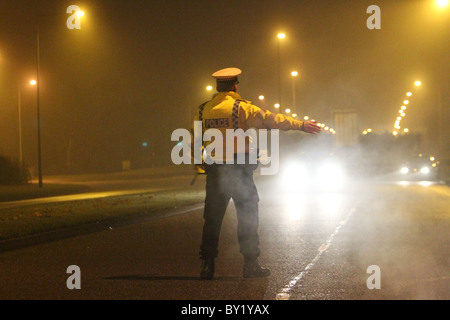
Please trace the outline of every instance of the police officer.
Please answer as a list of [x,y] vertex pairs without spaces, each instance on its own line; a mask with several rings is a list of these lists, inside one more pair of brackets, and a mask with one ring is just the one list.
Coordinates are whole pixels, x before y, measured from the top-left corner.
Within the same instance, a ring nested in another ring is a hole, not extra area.
[[[259,222],[258,207],[259,198],[253,178],[253,172],[257,165],[250,163],[248,153],[250,152],[247,138],[245,147],[235,151],[236,159],[239,152],[244,153],[246,161],[242,164],[235,160],[233,164],[226,163],[225,151],[223,164],[216,163],[204,165],[206,176],[206,194],[204,212],[204,222],[200,252],[202,262],[200,279],[213,279],[215,267],[214,260],[218,254],[218,246],[220,230],[225,212],[231,198],[236,206],[238,222],[238,239],[240,251],[244,258],[243,273],[243,278],[253,278],[266,277],[270,275],[270,270],[260,266],[257,259],[260,254],[259,245],[258,226]],[[297,130],[314,134],[319,133],[321,129],[314,121],[302,121],[279,114],[272,113],[253,105],[249,101],[242,99],[237,92],[241,70],[237,68],[228,68],[217,71],[212,75],[216,80],[218,93],[214,96],[212,100],[200,106],[194,120],[203,122],[203,129],[214,128],[220,130],[225,138],[227,129],[240,129],[247,130],[251,128],[263,129]]]

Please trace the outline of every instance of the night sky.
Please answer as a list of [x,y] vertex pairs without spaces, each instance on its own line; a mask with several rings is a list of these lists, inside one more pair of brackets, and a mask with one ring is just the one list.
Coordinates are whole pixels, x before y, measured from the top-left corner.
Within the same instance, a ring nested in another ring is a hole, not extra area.
[[[18,89],[21,93],[24,161],[32,166],[36,166],[36,90],[27,83],[36,77],[36,35],[38,19],[40,23],[40,80],[43,174],[67,172],[89,172],[118,169],[122,160],[142,161],[153,154],[153,165],[170,162],[171,132],[178,128],[189,128],[195,108],[211,96],[204,87],[215,84],[210,74],[221,68],[237,67],[243,70],[238,92],[256,105],[274,110],[273,105],[278,101],[277,34],[284,31],[286,38],[280,42],[282,106],[292,106],[292,71],[297,70],[301,76],[296,80],[297,113],[332,125],[332,110],[337,109],[356,109],[362,129],[371,127],[377,133],[392,131],[393,123],[407,91],[414,91],[404,126],[432,135],[438,115],[436,107],[440,91],[442,116],[448,122],[449,54],[450,8],[437,9],[434,0],[377,0],[241,1],[185,0],[100,0],[88,1],[0,0],[0,154],[17,158],[19,141],[18,126]],[[74,3],[86,12],[81,21],[81,30],[68,30],[66,8]],[[374,4],[381,8],[381,30],[369,30],[366,25],[367,7]],[[416,89],[413,82],[419,79],[424,85]],[[257,99],[260,94],[265,96],[263,103]]]

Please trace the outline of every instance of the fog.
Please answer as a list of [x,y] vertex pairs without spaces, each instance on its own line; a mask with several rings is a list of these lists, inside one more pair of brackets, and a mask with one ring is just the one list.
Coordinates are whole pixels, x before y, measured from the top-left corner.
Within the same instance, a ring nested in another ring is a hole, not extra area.
[[[375,136],[390,133],[406,92],[414,90],[403,126],[422,137],[419,149],[444,156],[448,146],[448,123],[449,25],[448,12],[440,12],[431,1],[376,1],[381,10],[381,30],[369,30],[365,24],[369,16],[365,11],[373,2],[364,0],[352,1],[213,1],[209,0],[121,1],[10,1],[0,0],[0,154],[15,158],[19,157],[18,88],[21,92],[23,155],[24,161],[35,169],[37,164],[36,89],[27,83],[36,77],[36,36],[38,20],[40,25],[40,96],[43,174],[116,171],[122,169],[122,161],[129,160],[133,169],[170,164],[170,152],[174,144],[170,139],[171,132],[178,128],[189,128],[196,107],[212,96],[204,87],[215,84],[210,74],[219,69],[232,66],[243,70],[238,93],[256,105],[275,111],[273,105],[277,102],[277,34],[284,31],[286,38],[280,43],[281,108],[292,107],[292,69],[300,74],[296,82],[296,113],[333,126],[332,112],[336,109],[354,109],[358,115],[358,130],[372,129]],[[68,30],[66,7],[75,3],[85,11],[80,30]],[[420,88],[414,88],[414,81],[419,79],[423,82]],[[264,101],[257,100],[262,93]]]

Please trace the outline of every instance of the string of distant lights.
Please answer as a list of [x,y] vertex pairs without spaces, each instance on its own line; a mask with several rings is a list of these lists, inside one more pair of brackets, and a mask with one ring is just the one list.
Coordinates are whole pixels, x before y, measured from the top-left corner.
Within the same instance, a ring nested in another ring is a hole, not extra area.
[[[394,123],[393,129],[394,129],[392,133],[394,136],[398,135],[402,127],[401,126],[401,121],[405,118],[406,114],[407,106],[410,102],[408,99],[414,94],[410,91],[405,94],[408,98],[403,101],[403,104],[399,110],[396,116],[396,119]],[[416,80],[414,84],[417,87],[421,85],[421,81]],[[403,128],[403,133],[408,133],[410,129],[406,128]]]
[[[403,102],[402,106],[401,106],[396,115],[396,120],[395,118],[392,134],[395,136],[402,132],[404,133],[408,133],[409,129],[405,127],[401,132],[402,127],[400,126],[401,122],[406,116],[407,105],[411,102],[408,99],[414,94],[410,91],[406,93],[406,97],[407,97]],[[368,128],[361,133],[364,135],[366,135],[372,132],[372,128]],[[413,84],[417,87],[421,85],[421,81],[418,80]]]
[[[319,126],[325,130],[324,132],[328,132],[332,134],[336,134],[336,132],[334,129],[327,125],[323,123],[317,123],[318,127]],[[291,110],[290,108],[286,108],[285,111],[286,114],[291,114]],[[296,118],[299,116],[295,113],[292,113],[291,117]],[[306,121],[308,121],[309,120],[309,116],[304,116],[303,120]],[[276,104],[273,106],[277,109],[281,108],[279,104]]]

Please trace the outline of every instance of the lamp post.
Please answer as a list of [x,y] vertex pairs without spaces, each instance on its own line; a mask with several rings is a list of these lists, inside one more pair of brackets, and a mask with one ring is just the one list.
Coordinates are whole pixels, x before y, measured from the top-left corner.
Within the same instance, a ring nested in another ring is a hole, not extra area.
[[[35,83],[36,85],[37,99],[36,97],[37,107],[37,138],[38,160],[38,181],[40,189],[43,185],[42,168],[42,162],[41,139],[41,132],[40,109],[40,52],[40,20],[41,16],[39,15],[37,24],[36,43],[36,63],[37,71],[36,76],[37,78]],[[84,11],[79,11],[75,13],[80,18],[84,15]],[[45,15],[48,16],[50,15]]]
[[40,114],[40,97],[39,93],[40,81],[40,24],[38,20],[37,34],[36,41],[36,54],[37,74],[36,72],[37,80],[36,86],[37,104],[37,137],[38,159],[38,179],[39,187],[43,186],[42,171],[42,167],[41,144],[41,137]]

